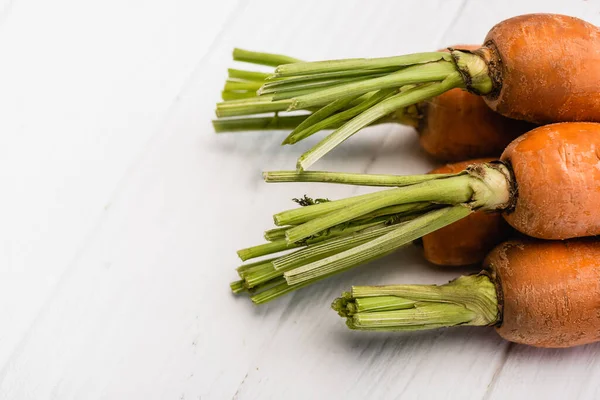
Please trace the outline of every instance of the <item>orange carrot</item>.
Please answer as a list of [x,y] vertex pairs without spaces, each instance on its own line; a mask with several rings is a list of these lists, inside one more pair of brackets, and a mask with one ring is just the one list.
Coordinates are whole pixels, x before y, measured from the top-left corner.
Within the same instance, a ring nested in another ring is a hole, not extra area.
[[575,346],[600,341],[600,263],[600,241],[596,239],[583,239],[563,241],[545,241],[530,239],[520,239],[506,242],[493,249],[484,262],[484,271],[477,275],[464,276],[444,285],[401,285],[370,287],[356,286],[333,303],[333,307],[341,316],[346,317],[349,328],[364,330],[416,330],[463,325],[486,326],[495,326],[498,333],[506,340],[539,347],[558,348]]
[[[218,116],[253,114],[264,112],[294,110],[313,110],[321,116],[331,116],[332,112],[350,107],[350,111],[337,121],[341,126],[298,159],[297,169],[305,170],[338,145],[365,127],[389,115],[457,88],[482,96],[490,108],[506,117],[542,124],[557,122],[586,121],[600,122],[600,29],[580,19],[556,14],[531,14],[511,18],[499,23],[490,30],[482,46],[476,50],[450,49],[450,53],[442,52],[421,53],[374,59],[354,59],[313,62],[293,62],[278,66],[268,82],[257,91],[262,97],[234,103],[222,103],[217,106]],[[302,137],[314,126],[322,123],[323,118],[315,117],[303,125],[303,132],[295,132],[295,138]]]
[[[323,182],[395,187],[335,201],[329,201],[279,213],[274,216],[275,223],[280,226],[280,241],[243,250],[240,255],[253,257],[306,246],[284,269],[275,268],[279,273],[268,271],[267,276],[276,278],[277,286],[257,295],[259,299],[266,301],[334,274],[383,256],[408,243],[463,219],[479,211],[497,212],[520,233],[542,239],[564,239],[600,235],[600,148],[600,123],[573,122],[553,124],[534,129],[511,143],[498,162],[473,164],[465,170],[451,174],[433,174],[408,176],[350,174],[327,172],[312,172],[283,171],[264,173],[267,182]],[[343,245],[332,245],[340,240]],[[333,238],[332,234],[343,236]]]
[[[425,258],[433,264],[445,266],[461,266],[481,263],[490,250],[499,243],[508,238],[512,230],[510,226],[506,223],[500,214],[481,211],[476,211],[465,218],[422,237],[422,242]],[[442,166],[430,172],[436,174],[452,174],[460,172],[472,164],[490,162],[494,160],[489,158],[471,160]]]

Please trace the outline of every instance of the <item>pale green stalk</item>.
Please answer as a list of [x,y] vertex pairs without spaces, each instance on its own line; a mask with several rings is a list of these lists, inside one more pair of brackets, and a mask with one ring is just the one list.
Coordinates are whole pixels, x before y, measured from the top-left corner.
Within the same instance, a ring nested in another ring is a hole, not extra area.
[[405,85],[418,84],[441,81],[445,79],[451,74],[456,73],[454,65],[449,62],[435,63],[408,67],[399,71],[380,77],[363,80],[358,82],[342,84],[326,89],[319,90],[312,93],[295,98],[290,108],[291,110],[326,104],[342,96],[359,95],[378,90],[389,88],[398,88]]
[[484,274],[461,277],[444,285],[401,285],[352,287],[352,293],[345,293],[333,302],[332,307],[341,316],[347,318],[347,324],[351,329],[372,330],[418,330],[461,325],[484,326],[496,324],[501,318],[495,286],[490,277]]
[[303,62],[301,60],[291,57],[283,55],[271,53],[250,51],[238,48],[234,48],[232,55],[234,60],[237,61],[245,62],[262,65],[275,67],[283,64]]
[[283,273],[286,281],[291,285],[318,280],[324,277],[381,257],[388,254],[402,246],[431,232],[464,218],[472,212],[471,208],[461,205],[457,205],[430,212],[398,226],[390,232],[368,242],[332,256]]
[[248,99],[236,100],[217,103],[216,114],[219,118],[236,116],[257,114],[281,111],[287,110],[291,104],[291,100],[282,100],[274,101],[271,96],[262,96]]
[[420,53],[389,57],[375,58],[370,59],[362,58],[308,62],[300,62],[292,64],[278,66],[275,71],[275,75],[280,77],[289,76],[309,75],[313,74],[352,70],[372,70],[391,67],[396,68],[418,64],[428,63],[442,60],[451,61],[451,54],[444,52],[431,52],[427,53]]
[[352,203],[344,208],[313,219],[303,224],[293,227],[286,232],[287,243],[295,243],[307,237],[331,227],[356,218],[382,208],[402,204],[430,201],[448,204],[457,204],[469,201],[474,193],[469,184],[471,177],[467,175],[463,175],[450,178],[428,181],[409,186],[379,191],[365,196],[361,201]]
[[310,182],[329,183],[370,186],[399,187],[453,176],[452,174],[433,174],[402,176],[398,175],[372,174],[330,172],[322,171],[271,171],[263,173],[264,181],[270,183],[293,182]]
[[249,71],[229,68],[228,71],[228,77],[232,79],[236,79],[248,81],[258,81],[263,82],[271,75],[268,73],[253,71]]
[[344,97],[332,102],[325,106],[315,112],[302,122],[296,127],[294,129],[283,142],[282,144],[287,144],[294,143],[289,140],[299,133],[312,126],[326,119],[333,114],[344,108],[357,98],[359,96],[347,96],[349,97]]
[[256,92],[261,86],[261,82],[249,81],[243,81],[227,80],[224,87],[224,91],[252,91]]
[[462,79],[458,73],[454,73],[442,82],[429,84],[420,86],[407,90],[384,100],[370,108],[351,120],[325,138],[310,150],[304,153],[298,160],[296,169],[303,170],[308,168],[331,150],[364,127],[377,120],[397,110],[441,94],[453,88],[458,87],[462,84]]
[[259,117],[245,118],[221,119],[212,120],[212,123],[216,133],[248,131],[277,130],[282,130],[293,129],[308,118],[310,116],[305,114],[306,115],[280,116]]
[[394,94],[394,89],[383,89],[372,94],[371,96],[355,106],[349,109],[333,115],[320,121],[314,123],[313,125],[304,127],[302,130],[298,129],[294,130],[284,141],[283,144],[293,144],[310,136],[319,131],[336,126],[352,118]]

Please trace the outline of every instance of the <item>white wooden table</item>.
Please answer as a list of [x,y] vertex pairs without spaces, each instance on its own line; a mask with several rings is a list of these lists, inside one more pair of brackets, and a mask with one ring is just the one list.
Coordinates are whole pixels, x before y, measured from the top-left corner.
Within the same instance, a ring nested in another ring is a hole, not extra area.
[[[284,148],[279,146],[283,132],[215,135],[210,124],[233,46],[288,54],[305,59],[391,55],[439,48],[451,44],[480,42],[491,25],[507,17],[528,12],[563,12],[600,24],[600,1],[429,1],[306,0],[295,2],[247,0],[196,1],[154,1],[0,0],[0,173],[3,193],[0,199],[0,399],[274,399],[453,398],[600,398],[600,344],[565,350],[542,350],[505,343],[491,329],[479,328],[400,334],[350,332],[329,307],[330,301],[351,284],[445,282],[465,270],[436,269],[423,262],[418,250],[409,246],[394,255],[258,308],[230,294],[228,285],[239,262],[234,250],[259,243],[273,213],[293,206],[289,199],[307,193],[336,198],[361,192],[360,188],[303,184],[265,185],[259,174],[264,169],[292,169],[296,157],[319,138]],[[418,149],[415,133],[405,127],[381,126],[361,132],[319,163],[319,169],[382,173],[417,173],[433,166]]]

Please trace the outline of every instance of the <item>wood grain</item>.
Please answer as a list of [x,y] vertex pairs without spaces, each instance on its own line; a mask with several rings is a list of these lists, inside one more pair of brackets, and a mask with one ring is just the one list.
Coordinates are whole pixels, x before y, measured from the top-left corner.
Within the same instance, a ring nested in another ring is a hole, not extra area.
[[[414,247],[258,308],[229,294],[228,285],[239,262],[234,250],[260,242],[273,213],[291,206],[290,198],[306,193],[335,198],[369,190],[351,187],[302,184],[265,185],[260,178],[261,170],[290,168],[299,154],[317,141],[316,137],[292,147],[279,147],[283,132],[214,135],[210,123],[233,46],[286,53],[305,59],[387,55],[429,50],[454,43],[478,42],[493,24],[509,16],[531,11],[564,12],[600,24],[600,2],[525,1],[306,1],[293,3],[251,0],[134,2],[97,2],[14,0],[0,24],[0,132],[0,171],[5,195],[1,197],[0,298],[0,399],[65,399],[378,398],[531,398],[598,397],[598,345],[563,351],[543,351],[508,345],[489,329],[456,329],[418,334],[369,334],[349,332],[329,308],[329,301],[352,284],[444,282],[465,270],[440,270],[426,265]],[[427,171],[432,165],[418,149],[416,136],[409,128],[381,126],[359,133],[319,163],[318,168],[359,172],[413,173]]]

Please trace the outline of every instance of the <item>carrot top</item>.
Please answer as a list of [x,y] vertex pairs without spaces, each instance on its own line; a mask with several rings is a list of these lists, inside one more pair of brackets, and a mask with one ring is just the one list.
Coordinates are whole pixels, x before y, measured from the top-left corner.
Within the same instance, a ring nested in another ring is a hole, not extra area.
[[340,316],[345,318],[349,328],[360,330],[395,330],[402,331],[431,329],[462,325],[487,326],[496,324],[501,317],[495,285],[486,274],[479,274],[460,277],[444,285],[399,285],[377,286],[353,286],[351,292],[346,292],[332,303],[332,307]]
[[512,183],[509,170],[501,163],[476,164],[457,174],[439,174],[410,176],[376,175],[322,172],[269,172],[264,174],[266,182],[285,182],[302,181],[384,186],[393,188],[334,201],[323,199],[313,201],[308,198],[297,200],[303,207],[284,211],[274,215],[275,225],[281,227],[266,232],[267,243],[237,251],[242,260],[274,254],[291,249],[298,249],[291,253],[249,265],[242,266],[238,270],[241,280],[232,283],[232,290],[236,292],[249,291],[255,304],[265,302],[334,274],[383,256],[425,235],[461,219],[476,210],[503,210],[511,206]]
[[[298,170],[305,170],[335,147],[366,126],[379,122],[384,118],[397,113],[394,117],[413,124],[410,106],[456,88],[463,88],[477,94],[490,94],[496,89],[485,59],[484,49],[474,51],[450,49],[450,52],[430,52],[371,59],[352,59],[309,62],[289,62],[290,57],[264,53],[257,53],[236,49],[234,53],[234,59],[272,66],[276,60],[289,60],[277,67],[272,75],[229,69],[229,79],[223,92],[224,102],[217,104],[216,115],[221,118],[276,112],[276,118],[253,121],[247,118],[232,121],[217,119],[214,123],[216,131],[250,129],[260,127],[294,127],[292,132],[282,144],[293,144],[321,130],[334,128],[336,130],[299,158],[297,165]],[[279,120],[279,113],[296,110],[309,111],[310,115],[294,116]]]

